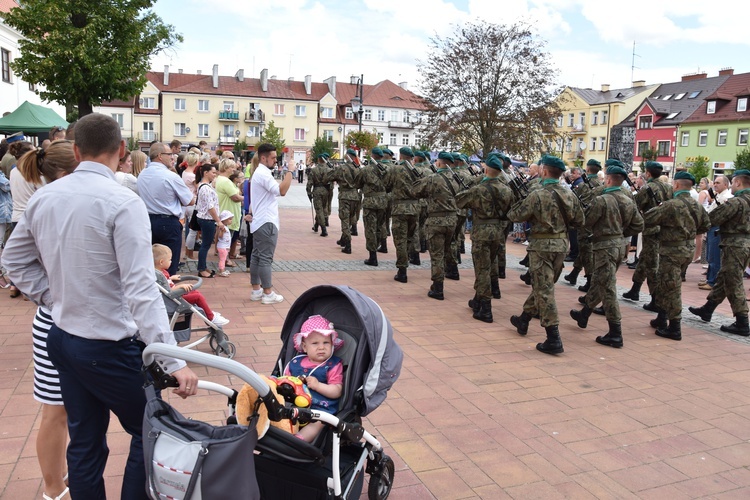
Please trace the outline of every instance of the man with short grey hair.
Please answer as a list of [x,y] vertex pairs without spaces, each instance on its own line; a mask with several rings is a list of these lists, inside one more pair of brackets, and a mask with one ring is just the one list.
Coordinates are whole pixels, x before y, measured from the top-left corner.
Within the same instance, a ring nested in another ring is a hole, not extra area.
[[[708,269],[706,279],[699,283],[699,288],[703,290],[711,290],[715,286],[717,277],[721,267],[721,259],[719,226],[712,226],[707,233],[707,253]],[[718,206],[724,203],[733,196],[729,187],[729,182],[726,176],[719,175],[714,179],[713,190],[709,190],[710,199],[710,203],[706,210],[709,214],[715,210]]]

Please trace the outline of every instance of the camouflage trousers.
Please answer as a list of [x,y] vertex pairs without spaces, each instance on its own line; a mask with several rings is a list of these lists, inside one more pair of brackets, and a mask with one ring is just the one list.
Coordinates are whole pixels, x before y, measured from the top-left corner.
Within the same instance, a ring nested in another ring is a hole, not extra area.
[[529,268],[532,280],[532,290],[523,306],[523,311],[532,315],[538,313],[540,317],[541,327],[559,325],[559,320],[554,293],[555,285],[563,269],[566,252],[547,252],[529,251]]
[[333,186],[331,183],[329,191],[328,189],[328,194],[326,202],[326,211],[327,217],[330,216],[331,212],[332,204],[332,200],[334,195],[334,191]]
[[742,247],[738,246],[723,246],[721,249],[721,267],[718,273],[715,286],[708,295],[707,299],[719,303],[728,297],[733,315],[748,315],[748,309],[743,279],[743,275],[744,269],[750,265],[750,247],[746,246]]
[[695,249],[695,244],[693,239],[691,243],[686,243],[680,246],[666,246],[662,245],[659,258],[658,279],[656,291],[653,295],[657,307],[665,311],[669,320],[681,319],[682,305],[681,289],[682,285],[681,272],[687,269],[692,260]]
[[428,213],[426,204],[420,205],[420,209],[418,219],[418,232],[419,234],[418,241],[426,241],[426,231],[425,226],[427,218]]
[[452,247],[453,255],[457,254],[461,244],[465,241],[465,235],[464,233],[466,220],[467,216],[458,214],[457,217],[457,224],[454,233]]
[[489,300],[492,298],[491,291],[491,283],[498,278],[497,271],[497,267],[493,265],[494,259],[499,249],[500,244],[500,240],[478,241],[472,240],[472,245],[471,252],[474,268],[475,277],[474,288],[476,297],[480,300]]
[[632,282],[641,284],[646,280],[648,284],[649,292],[653,295],[658,287],[658,271],[660,267],[660,257],[659,252],[660,246],[658,234],[642,235],[642,247],[636,268],[632,278]]
[[573,265],[574,268],[579,269],[584,269],[584,276],[591,276],[592,266],[595,266],[593,259],[593,254],[591,236],[591,232],[588,230],[580,227],[577,232],[577,237],[579,252],[577,257]]
[[345,200],[339,199],[338,215],[341,222],[342,240],[344,242],[351,242],[351,226],[357,223],[358,213],[356,212],[359,202],[356,200]]
[[315,222],[322,227],[326,226],[325,225],[325,219],[328,217],[329,213],[326,206],[328,193],[325,191],[320,191],[322,192],[313,193],[313,204],[315,212]]
[[386,237],[385,233],[382,232],[385,221],[385,209],[365,208],[363,210],[363,218],[366,242],[366,250],[369,252],[376,252],[381,239]]
[[427,223],[426,230],[431,263],[431,281],[444,281],[445,267],[457,265],[455,254],[451,253],[451,247],[455,226],[441,226],[431,225]]
[[511,231],[513,227],[513,222],[507,222],[503,228],[503,235],[497,255],[496,262],[496,267],[499,269],[504,269],[506,266],[506,246],[507,238]]
[[408,259],[409,253],[415,252],[417,248],[416,246],[418,238],[417,230],[418,216],[416,215],[394,215],[392,221],[392,234],[397,256],[396,265],[397,268],[408,268]]
[[392,217],[393,201],[390,195],[388,197],[388,203],[385,212],[384,220],[381,229],[381,235],[382,233],[381,239],[391,235],[391,229],[390,225]]
[[586,305],[592,309],[602,302],[604,308],[607,321],[621,323],[621,316],[617,294],[617,287],[616,274],[626,254],[626,248],[623,244],[619,246],[597,249],[593,254],[593,271],[590,288],[586,296]]

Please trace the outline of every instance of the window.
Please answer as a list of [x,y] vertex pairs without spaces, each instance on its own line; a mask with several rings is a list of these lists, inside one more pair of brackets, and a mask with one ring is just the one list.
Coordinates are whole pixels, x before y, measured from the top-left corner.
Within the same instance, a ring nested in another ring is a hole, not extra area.
[[306,106],[304,105],[295,105],[295,116],[302,117],[306,116]]
[[260,137],[260,130],[259,126],[249,126],[248,129],[247,137]]
[[572,139],[568,138],[566,144],[566,150],[567,152],[571,152],[572,148]]
[[143,129],[142,136],[142,141],[149,142],[155,140],[156,138],[154,131],[154,122],[143,122],[142,131]]
[[144,97],[146,98],[142,98],[142,101],[141,108],[146,109],[155,109],[155,98],[153,97]]
[[737,103],[737,112],[743,112],[747,110],[748,97],[744,97],[742,98],[738,98]]
[[707,104],[706,113],[709,114],[714,114],[716,110],[716,101],[708,101]]
[[185,111],[186,109],[186,99],[182,98],[175,98],[174,110],[179,111]]
[[294,140],[297,141],[305,141],[305,129],[303,128],[295,128],[295,133]]
[[209,137],[209,125],[207,124],[198,124],[198,137]]
[[637,156],[642,158],[646,150],[650,148],[650,142],[648,141],[639,141],[637,144]]
[[368,120],[372,120],[372,109],[365,109],[364,111],[364,115],[363,119]]
[[569,113],[568,118],[568,126],[571,127],[574,125],[574,115],[573,113]]
[[563,115],[559,115],[557,118],[557,127],[559,128],[563,126],[563,122],[564,118]]
[[738,132],[738,145],[743,146],[747,146],[748,144],[748,135],[749,129],[739,129]]
[[112,113],[111,115],[113,119],[118,122],[119,127],[122,129],[124,128],[124,114],[122,113]]
[[207,100],[198,100],[198,111],[203,112],[208,112],[209,110],[209,101]]
[[385,110],[378,110],[377,113],[377,117],[378,121],[386,121],[385,118]]
[[670,156],[670,147],[671,141],[658,141],[657,146],[657,156],[661,157],[665,157]]
[[396,122],[399,121],[399,112],[394,110],[392,110],[390,114],[390,121]]
[[598,123],[598,118],[599,114],[598,111],[593,111],[592,113],[592,117],[591,124],[593,125],[597,125]]
[[556,150],[562,151],[563,149],[563,139],[559,138],[557,139],[556,140]]
[[333,130],[324,130],[323,132],[323,136],[324,140],[331,142],[333,142],[334,133]]
[[322,118],[334,118],[333,108],[329,107],[322,107],[321,110],[321,114]]
[[37,85],[34,83],[29,82],[29,91],[36,92],[37,90]]
[[680,93],[675,96],[674,100],[680,100],[687,94],[685,93]]
[[688,99],[694,99],[698,97],[699,94],[700,96],[701,91],[693,91],[688,95]]
[[284,115],[285,113],[285,109],[284,104],[274,104],[274,110],[273,114],[276,115]]
[[666,118],[667,120],[671,120],[673,119],[681,113],[679,112],[672,112],[674,113],[670,113]]
[[599,150],[604,151],[605,149],[605,145],[606,137],[600,137],[599,140]]
[[727,138],[728,130],[726,129],[720,129],[722,130],[718,130],[717,142],[717,146],[726,146],[727,142]]
[[345,118],[348,119],[353,119],[354,116],[352,108],[348,107],[345,110]]
[[382,144],[384,141],[384,135],[382,132],[378,132],[377,134],[378,138],[378,144]]
[[688,131],[684,131],[681,135],[681,147],[685,147],[689,146],[690,132]]
[[699,130],[698,146],[703,147],[707,146],[708,132],[707,130],[701,130],[700,132]]
[[668,94],[663,97],[663,100],[668,100],[674,95],[672,94]]
[[223,111],[226,112],[233,113],[234,111],[234,102],[232,101],[224,101],[223,104]]
[[408,146],[410,138],[409,139],[409,134],[402,134],[402,145],[404,146]]
[[389,145],[391,145],[395,146],[396,144],[396,140],[397,134],[395,133],[390,133],[390,138]]
[[595,151],[596,149],[597,139],[596,137],[592,137],[591,139],[591,143],[590,150]]
[[639,129],[651,129],[652,127],[652,117],[653,116],[649,115],[647,116],[643,116],[639,117],[638,126]]
[[585,112],[580,112],[579,115],[579,124],[583,126],[584,124],[585,126],[585,120],[586,116]]
[[10,51],[6,49],[0,49],[1,54],[2,68],[2,81],[7,83],[11,83],[10,60]]
[[185,123],[175,123],[174,130],[174,135],[180,137],[184,137],[186,134],[186,128]]
[[224,125],[223,128],[223,136],[228,137],[234,137],[235,135],[234,125]]
[[602,111],[602,115],[601,124],[603,125],[607,124],[608,120],[608,111]]

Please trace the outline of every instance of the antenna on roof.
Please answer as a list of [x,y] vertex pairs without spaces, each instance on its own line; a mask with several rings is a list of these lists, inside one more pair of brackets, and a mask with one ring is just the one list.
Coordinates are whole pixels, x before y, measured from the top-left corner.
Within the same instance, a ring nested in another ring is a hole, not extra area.
[[641,69],[637,67],[635,65],[635,57],[641,57],[641,56],[635,53],[636,42],[634,40],[633,45],[632,57],[631,68],[631,82],[634,81],[634,69]]

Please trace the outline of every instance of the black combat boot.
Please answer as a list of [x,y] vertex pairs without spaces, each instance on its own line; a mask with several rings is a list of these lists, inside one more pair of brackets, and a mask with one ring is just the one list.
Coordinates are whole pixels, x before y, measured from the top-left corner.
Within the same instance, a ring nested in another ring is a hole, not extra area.
[[312,229],[316,234],[318,231],[319,226],[317,222],[318,221],[316,221],[313,226]]
[[681,320],[677,319],[669,320],[669,324],[668,328],[661,327],[656,330],[656,335],[661,337],[679,341],[682,339],[681,334]]
[[527,272],[521,275],[520,274],[520,279],[527,285],[531,285],[531,278],[530,271],[527,271]]
[[658,329],[663,329],[667,327],[667,315],[665,311],[658,311],[657,317],[649,322],[652,327]]
[[487,323],[493,323],[493,318],[491,308],[491,300],[480,300],[480,309],[473,314],[473,318]]
[[496,299],[500,299],[501,297],[501,293],[498,280],[492,280],[491,283],[491,293],[493,298]]
[[536,349],[547,354],[558,354],[564,352],[563,346],[559,332],[558,325],[545,327],[547,338],[544,343],[537,343]]
[[458,264],[462,263],[461,257],[461,253],[458,249],[456,252],[456,261]]
[[325,226],[322,226],[320,236],[323,237],[327,237],[328,235],[328,234],[327,230]]
[[421,265],[421,262],[420,257],[418,252],[414,252],[410,254],[409,259],[409,263],[413,265],[417,266]]
[[604,308],[603,305],[598,307],[597,307],[592,310],[593,313],[599,315],[604,316],[606,313]]
[[328,227],[329,225],[329,218],[327,217],[325,217],[325,227]]
[[402,283],[407,283],[407,275],[406,268],[398,268],[397,273],[394,277],[394,280],[398,281]]
[[595,341],[600,344],[610,346],[610,347],[621,348],[623,344],[621,324],[608,321],[609,331],[603,336],[598,336]]
[[735,322],[729,326],[722,325],[719,330],[729,333],[746,337],[750,335],[750,327],[748,323],[748,315],[746,314],[735,315]]
[[340,237],[340,239],[336,241],[336,244],[340,246],[344,246],[343,238],[342,240]]
[[472,309],[473,313],[477,313],[480,309],[480,301],[475,294],[473,298],[468,301],[468,306]]
[[380,240],[380,245],[377,250],[377,252],[382,253],[388,253],[387,244],[387,240],[388,239],[384,238]]
[[458,269],[457,264],[452,264],[450,265],[446,265],[446,269],[445,276],[446,279],[456,280],[460,280],[459,270]]
[[357,228],[357,224],[356,223],[351,226],[350,232],[352,236],[358,236]]
[[586,303],[586,295],[583,295],[578,297],[578,302],[583,305],[587,304]]
[[369,259],[364,261],[365,266],[366,265],[373,266],[378,266],[377,256],[376,252],[369,252]]
[[635,301],[639,301],[639,294],[642,284],[643,283],[633,282],[632,288],[627,292],[623,294],[623,298]]
[[589,291],[591,282],[591,277],[589,276],[585,276],[587,282],[583,285],[578,287],[578,291],[585,292],[585,293]]
[[433,281],[433,282],[428,293],[428,297],[433,298],[439,300],[444,300],[443,287],[443,281]]
[[658,313],[659,311],[655,303],[653,294],[651,294],[651,300],[649,303],[645,304],[642,306],[645,310]]
[[459,253],[461,254],[465,254],[466,253],[465,246],[465,240],[462,240],[460,243]]
[[527,267],[529,266],[529,256],[528,251],[526,255],[519,263],[521,265]]
[[420,248],[419,253],[423,253],[427,252],[427,240],[420,240]]
[[506,279],[506,268],[503,266],[498,266],[498,278],[501,279]]
[[345,243],[341,251],[346,254],[350,254],[352,253],[351,244],[352,243],[349,242]]
[[709,322],[711,319],[714,311],[718,307],[719,303],[714,301],[708,300],[705,305],[696,308],[692,306],[688,308],[691,313],[696,315],[700,317],[703,321]]
[[585,305],[581,310],[571,310],[570,315],[577,323],[580,328],[586,328],[588,323],[589,318],[592,313],[592,309]]
[[572,286],[575,286],[577,282],[578,277],[581,270],[581,268],[575,267],[574,267],[572,271],[568,274],[564,276],[564,280],[569,282]]
[[524,312],[519,316],[511,315],[510,321],[512,325],[516,327],[517,332],[521,335],[527,335],[529,323],[532,318],[531,314]]

